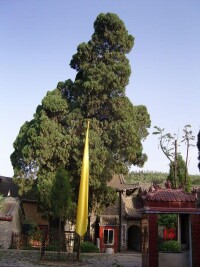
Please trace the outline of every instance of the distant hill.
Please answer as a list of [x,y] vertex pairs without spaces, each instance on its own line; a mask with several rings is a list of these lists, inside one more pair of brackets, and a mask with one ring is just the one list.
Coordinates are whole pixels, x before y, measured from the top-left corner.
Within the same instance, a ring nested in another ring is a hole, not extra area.
[[[128,175],[125,178],[126,182],[129,183],[140,182],[147,183],[151,182],[160,183],[158,184],[165,182],[167,178],[168,174],[168,173],[159,172],[147,171],[140,171],[138,172],[132,172]],[[194,186],[200,186],[200,175],[190,175],[191,180],[192,184],[192,188]]]

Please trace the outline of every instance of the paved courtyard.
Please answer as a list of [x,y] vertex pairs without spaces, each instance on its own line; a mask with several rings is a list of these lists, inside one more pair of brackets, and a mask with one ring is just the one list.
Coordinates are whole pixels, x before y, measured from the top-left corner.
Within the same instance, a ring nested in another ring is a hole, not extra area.
[[0,250],[0,267],[34,267],[51,266],[62,267],[66,266],[77,267],[141,267],[141,254],[137,253],[132,253],[100,254],[102,253],[96,254],[81,254],[81,259],[77,262],[67,262],[49,261],[45,260],[41,261],[40,258],[40,251],[32,251],[10,250]]

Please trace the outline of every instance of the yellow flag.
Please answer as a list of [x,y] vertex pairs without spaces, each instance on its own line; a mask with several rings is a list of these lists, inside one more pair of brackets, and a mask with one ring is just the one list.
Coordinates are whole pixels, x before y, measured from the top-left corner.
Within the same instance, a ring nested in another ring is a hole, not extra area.
[[76,233],[83,237],[87,230],[88,218],[88,203],[89,183],[89,137],[88,139],[89,131],[89,123],[88,121],[86,136],[82,165],[81,176],[79,191],[78,204],[76,222]]

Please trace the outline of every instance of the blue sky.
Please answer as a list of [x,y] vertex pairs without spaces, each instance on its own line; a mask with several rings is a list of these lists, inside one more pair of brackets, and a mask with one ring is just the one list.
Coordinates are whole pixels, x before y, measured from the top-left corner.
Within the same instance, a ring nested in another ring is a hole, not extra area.
[[[183,126],[190,124],[196,138],[200,128],[199,112],[200,84],[200,0],[145,0],[141,1],[131,0],[76,0],[72,1],[58,0],[0,0],[0,90],[0,175],[7,176],[12,176],[13,172],[9,157],[13,151],[13,144],[23,123],[32,119],[36,109],[47,92],[54,89],[59,81],[63,81],[69,78],[73,80],[76,73],[69,66],[70,61],[80,43],[89,41],[93,32],[93,24],[98,14],[107,12],[116,13],[124,22],[129,33],[135,37],[135,44],[129,56],[132,72],[126,91],[127,95],[134,105],[143,104],[147,107],[151,117],[152,126],[149,130],[149,135],[143,144],[144,150],[148,156],[148,161],[143,169],[132,168],[135,170],[145,170],[168,172],[169,168],[169,163],[158,147],[158,138],[152,134],[155,125],[165,128],[166,132],[177,133],[181,139]],[[199,174],[197,156],[196,139],[189,155],[189,173],[194,174]],[[185,149],[183,145],[179,149],[185,158]]]

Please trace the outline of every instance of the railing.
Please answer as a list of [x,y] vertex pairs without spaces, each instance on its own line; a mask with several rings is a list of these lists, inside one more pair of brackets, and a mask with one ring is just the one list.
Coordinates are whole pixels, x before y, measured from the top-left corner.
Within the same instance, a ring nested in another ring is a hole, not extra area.
[[24,234],[22,234],[12,233],[12,235],[11,248],[16,249],[22,249],[26,248],[29,244],[29,236]]
[[50,231],[43,233],[43,234],[41,250],[41,259],[54,260],[58,259],[59,260],[67,260],[65,261],[73,260],[73,261],[78,259],[79,255],[80,246],[79,244],[79,240],[76,233],[73,231],[68,231],[62,232],[62,234],[59,239],[59,235],[58,231]]
[[40,249],[40,258],[43,260],[59,260],[74,261],[79,259],[80,246],[80,242],[78,237],[75,231],[66,231],[61,233],[60,239],[58,231],[42,231],[35,236],[31,236],[24,234],[20,234],[12,233],[12,243],[11,248],[18,249]]

